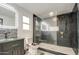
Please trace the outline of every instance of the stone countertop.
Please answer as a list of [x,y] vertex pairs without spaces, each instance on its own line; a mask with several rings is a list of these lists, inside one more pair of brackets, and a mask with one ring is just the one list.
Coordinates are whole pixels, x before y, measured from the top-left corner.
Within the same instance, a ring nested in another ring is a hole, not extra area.
[[0,44],[1,44],[13,41],[25,39],[23,38],[11,38],[7,39],[0,39]]

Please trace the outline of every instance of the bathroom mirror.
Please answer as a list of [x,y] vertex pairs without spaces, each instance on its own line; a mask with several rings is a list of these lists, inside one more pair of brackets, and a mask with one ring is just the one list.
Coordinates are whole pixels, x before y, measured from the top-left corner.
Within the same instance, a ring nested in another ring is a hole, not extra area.
[[11,6],[7,6],[7,4],[0,4],[0,28],[2,26],[6,26],[4,27],[9,26],[11,27],[16,25],[16,19],[15,21],[16,15],[15,17],[16,14],[14,10],[14,8],[13,10]]

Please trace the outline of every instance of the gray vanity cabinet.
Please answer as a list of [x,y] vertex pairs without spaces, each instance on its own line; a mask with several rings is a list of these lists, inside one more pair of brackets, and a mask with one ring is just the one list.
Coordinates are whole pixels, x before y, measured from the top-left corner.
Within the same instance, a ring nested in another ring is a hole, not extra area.
[[21,40],[17,40],[4,43],[0,44],[0,55],[23,55],[24,53],[24,40],[23,39]]

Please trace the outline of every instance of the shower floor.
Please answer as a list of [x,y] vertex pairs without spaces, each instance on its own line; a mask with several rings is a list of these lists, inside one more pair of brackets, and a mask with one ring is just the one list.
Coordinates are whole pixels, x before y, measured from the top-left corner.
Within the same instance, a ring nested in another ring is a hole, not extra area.
[[72,48],[67,47],[59,46],[54,45],[45,43],[41,43],[38,45],[34,46],[30,46],[28,51],[27,51],[25,55],[75,55],[75,54]]
[[72,48],[60,46],[50,44],[44,43],[40,43],[39,46],[40,48],[45,49],[51,51],[60,53],[68,55],[75,55],[75,54]]

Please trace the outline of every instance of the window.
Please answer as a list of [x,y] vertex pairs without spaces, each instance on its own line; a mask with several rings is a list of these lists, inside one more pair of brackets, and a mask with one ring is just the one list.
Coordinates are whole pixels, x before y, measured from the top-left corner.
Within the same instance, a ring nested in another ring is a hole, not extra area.
[[44,31],[48,31],[48,24],[46,22],[42,22],[41,25],[41,30]]
[[50,25],[49,30],[50,31],[59,31],[59,27],[57,26],[53,26],[51,27]]
[[25,16],[23,16],[23,30],[29,30],[29,18]]
[[41,31],[59,31],[59,27],[57,26],[51,26],[47,23],[46,22],[42,22],[41,25]]

